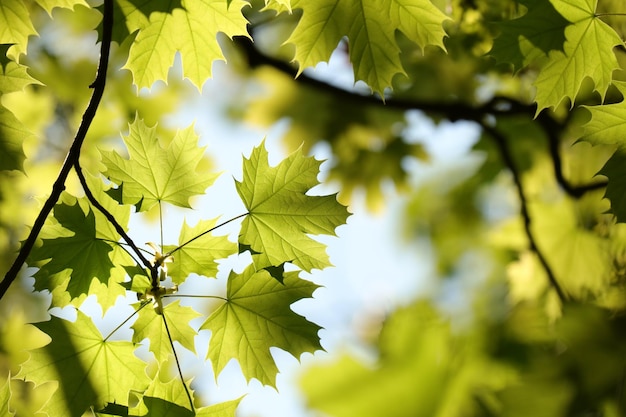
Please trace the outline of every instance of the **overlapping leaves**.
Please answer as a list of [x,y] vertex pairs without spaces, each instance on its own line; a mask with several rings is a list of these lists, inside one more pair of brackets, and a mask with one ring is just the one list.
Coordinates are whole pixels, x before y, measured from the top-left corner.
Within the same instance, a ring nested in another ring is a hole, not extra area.
[[38,323],[37,327],[52,338],[48,345],[31,352],[31,357],[22,367],[18,377],[40,384],[47,381],[58,381],[59,385],[46,406],[46,410],[50,416],[80,416],[92,405],[101,408],[108,402],[115,402],[121,404],[127,404],[130,389],[143,390],[150,383],[145,370],[146,364],[134,355],[135,345],[129,342],[111,341],[105,340],[89,318],[78,309],[76,321],[72,322],[54,317],[50,321]]
[[446,34],[442,26],[446,16],[428,0],[352,0],[348,1],[336,0],[322,0],[314,2],[299,0],[291,0],[292,9],[302,9],[302,18],[287,42],[294,44],[296,50],[295,59],[299,64],[301,71],[305,68],[328,60],[342,38],[347,35],[349,44],[350,60],[353,65],[355,79],[365,81],[375,92],[382,93],[384,89],[391,86],[393,77],[404,72],[399,55],[400,49],[395,39],[395,32],[400,31],[422,48],[432,45],[444,48],[443,39]]

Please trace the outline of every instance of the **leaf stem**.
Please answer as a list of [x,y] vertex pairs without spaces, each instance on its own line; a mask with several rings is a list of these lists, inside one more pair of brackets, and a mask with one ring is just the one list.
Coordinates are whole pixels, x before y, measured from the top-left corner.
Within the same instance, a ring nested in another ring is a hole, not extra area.
[[531,217],[528,208],[528,204],[520,174],[517,168],[512,155],[505,138],[499,131],[489,125],[485,122],[481,122],[481,126],[495,141],[499,149],[504,164],[508,168],[512,175],[520,203],[520,210],[524,223],[524,228],[529,244],[530,250],[535,253],[545,271],[549,281],[559,298],[561,303],[565,303],[569,299],[562,289],[556,278],[553,271],[544,255],[537,245],[534,235],[531,228]]
[[224,297],[211,295],[192,295],[180,294],[174,293],[176,294],[166,294],[161,297],[164,298],[174,297],[189,298],[201,298],[218,299],[224,301],[228,301],[228,299]]
[[95,197],[89,188],[78,159],[74,162],[74,168],[79,178],[81,184],[86,196],[92,205],[102,213],[113,226],[117,232],[123,239],[127,245],[131,247],[141,262],[146,268],[150,268],[151,266],[150,262],[145,258],[140,250],[116,219]]
[[163,216],[162,203],[159,199],[158,203],[159,209],[159,215],[160,235],[160,246],[162,252],[163,248],[164,242],[163,233]]
[[151,300],[143,300],[139,308],[135,311],[120,324],[107,335],[107,337],[103,339],[103,342],[105,342],[117,331],[123,326],[133,317],[140,311],[145,307],[150,304],[151,304]]
[[82,145],[101,101],[106,83],[106,76],[109,60],[110,46],[112,38],[113,18],[113,0],[104,0],[102,27],[103,25],[100,57],[96,77],[90,88],[93,88],[93,94],[85,111],[80,125],[56,180],[53,185],[51,193],[39,213],[28,236],[24,242],[13,263],[0,284],[0,300],[5,295],[8,289],[17,276],[35,244],[36,240],[44,225],[45,221],[65,189],[65,182],[73,165],[79,158]]
[[191,410],[195,415],[195,409],[192,398],[183,376],[180,364],[169,328],[166,317],[164,311],[161,315],[163,320],[172,351],[174,356],[180,379],[190,404]]
[[244,217],[250,213],[245,213],[234,217],[213,227],[206,231],[192,238],[165,254],[164,257],[167,257],[172,255],[176,252],[192,242],[209,233],[225,225],[243,217]]

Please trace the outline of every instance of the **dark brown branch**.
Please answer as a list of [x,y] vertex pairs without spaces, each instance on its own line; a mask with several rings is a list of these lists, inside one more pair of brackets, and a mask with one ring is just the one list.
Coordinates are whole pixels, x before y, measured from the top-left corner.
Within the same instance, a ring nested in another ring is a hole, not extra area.
[[496,97],[481,105],[475,106],[459,102],[441,102],[410,100],[395,98],[387,98],[384,102],[378,97],[370,94],[366,95],[336,87],[323,81],[310,77],[305,74],[298,74],[297,69],[285,61],[266,55],[257,49],[249,38],[235,37],[234,41],[238,47],[245,52],[250,67],[255,68],[266,65],[294,78],[302,85],[309,86],[319,91],[324,91],[336,97],[349,101],[401,110],[416,110],[444,114],[450,121],[465,120],[480,121],[486,114],[501,115],[527,114],[532,117],[535,111],[534,106],[524,104],[507,97]]
[[[438,102],[389,98],[384,101],[374,95],[364,95],[337,87],[303,74],[298,75],[296,68],[286,62],[267,55],[259,51],[248,38],[235,38],[236,43],[246,54],[250,68],[254,68],[265,65],[270,66],[277,70],[294,78],[302,85],[311,87],[318,91],[322,91],[345,100],[364,105],[372,105],[401,110],[419,110],[429,113],[436,113],[444,116],[451,121],[464,120],[474,121],[481,124],[486,115],[503,116],[526,115],[530,119],[534,118],[536,109],[534,105],[528,105],[507,97],[494,97],[489,101],[479,105],[473,105],[460,102]],[[557,182],[567,194],[575,198],[579,198],[586,193],[606,186],[606,181],[599,181],[588,184],[578,185],[571,184],[563,175],[561,159],[559,152],[559,138],[558,133],[562,128],[555,120],[543,111],[537,118],[540,125],[548,138],[550,150]]]
[[97,200],[89,188],[85,177],[82,171],[79,160],[76,160],[74,164],[74,168],[87,198],[94,207],[100,211],[113,226],[117,232],[133,251],[140,260],[143,266],[150,269],[152,266],[150,262],[146,258],[114,216]]
[[4,296],[10,286],[15,279],[30,253],[43,226],[47,217],[54,207],[65,188],[65,182],[74,164],[78,160],[85,137],[94,118],[104,92],[108,65],[113,24],[113,0],[104,0],[104,7],[102,24],[103,30],[99,63],[95,80],[89,88],[93,88],[93,93],[89,103],[83,115],[81,123],[56,180],[53,185],[51,193],[39,213],[27,238],[24,242],[16,258],[0,284],[0,299]]
[[558,133],[561,129],[553,119],[542,113],[537,117],[537,120],[543,128],[548,140],[549,149],[557,182],[567,194],[575,198],[579,198],[589,191],[601,189],[607,186],[607,181],[597,181],[589,184],[579,185],[574,185],[564,177],[562,163],[559,146],[560,142]]
[[497,130],[483,122],[481,126],[494,140],[500,152],[504,164],[508,168],[512,175],[520,203],[520,213],[523,220],[525,233],[529,242],[530,249],[535,253],[545,271],[549,281],[562,303],[568,301],[568,297],[562,289],[555,276],[553,271],[544,255],[537,245],[531,226],[531,217],[528,208],[528,202],[525,193],[521,177],[510,150],[505,137]]

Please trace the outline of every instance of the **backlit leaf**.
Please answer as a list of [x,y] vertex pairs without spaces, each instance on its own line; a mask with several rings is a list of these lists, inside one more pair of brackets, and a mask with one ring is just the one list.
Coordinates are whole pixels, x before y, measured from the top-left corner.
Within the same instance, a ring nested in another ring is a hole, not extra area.
[[336,195],[312,196],[306,194],[312,188],[319,184],[317,177],[321,162],[312,157],[306,157],[300,152],[294,153],[274,167],[269,166],[267,149],[262,145],[253,150],[249,158],[244,160],[242,181],[236,183],[237,190],[249,212],[242,224],[239,239],[240,244],[251,249],[256,267],[278,266],[286,262],[291,262],[305,270],[322,269],[330,265],[325,249],[325,245],[312,239],[307,235],[335,235],[335,228],[344,223],[349,215],[346,208],[337,202]]
[[165,318],[173,340],[178,342],[187,349],[195,353],[194,340],[196,332],[188,323],[201,315],[195,311],[190,307],[180,306],[178,300],[163,307],[163,315],[157,314],[155,308],[148,306],[141,309],[138,314],[138,318],[132,326],[134,331],[132,341],[138,343],[145,339],[149,339],[149,348],[154,354],[159,363],[167,360],[172,353],[172,346],[169,340],[165,326],[164,319]]
[[107,168],[105,175],[114,182],[122,187],[123,202],[127,204],[136,204],[139,211],[145,211],[162,201],[182,207],[190,207],[189,198],[195,195],[203,194],[207,187],[213,183],[218,175],[206,172],[197,172],[197,167],[204,155],[204,148],[198,147],[198,137],[193,131],[193,126],[177,132],[174,138],[167,148],[162,147],[157,137],[155,127],[147,127],[142,120],[137,119],[130,126],[129,135],[123,138],[129,153],[129,159],[124,158],[114,151],[101,151],[102,159]]
[[183,75],[188,78],[200,89],[205,80],[211,77],[211,68],[214,60],[225,59],[217,40],[218,31],[230,37],[247,34],[246,28],[247,20],[243,17],[241,9],[248,4],[241,0],[232,0],[228,7],[226,0],[197,0],[193,1],[183,0],[178,7],[172,7],[170,2],[158,2],[164,7],[151,6],[154,10],[147,16],[144,11],[128,1],[124,1],[123,13],[132,20],[133,26],[138,26],[139,32],[131,47],[125,68],[132,72],[134,83],[139,87],[150,87],[156,80],[167,80],[168,69],[172,66],[176,52],[180,52],[183,68]]
[[284,284],[280,283],[263,270],[256,272],[251,265],[241,275],[231,271],[228,281],[226,302],[211,314],[201,327],[212,332],[207,356],[211,361],[217,376],[232,358],[238,361],[246,379],[254,378],[266,385],[274,385],[278,370],[270,352],[270,347],[278,347],[288,352],[297,358],[304,352],[313,352],[320,349],[318,333],[320,327],[292,311],[289,306],[302,298],[310,298],[317,285],[298,278],[296,271],[285,274]]
[[135,345],[129,342],[111,341],[103,340],[102,336],[89,317],[77,309],[77,317],[75,323],[52,316],[50,321],[35,324],[39,329],[50,336],[51,341],[48,345],[30,352],[31,357],[23,366],[17,377],[40,384],[49,381],[58,381],[59,385],[44,409],[51,416],[79,417],[91,406],[99,410],[108,402],[127,404],[130,389],[141,390],[148,386],[149,381],[145,372],[146,364],[134,355]]
[[608,181],[604,197],[610,200],[611,206],[610,212],[614,214],[617,222],[621,222],[626,223],[626,155],[623,150],[617,150],[614,154],[605,164],[598,174],[606,176]]
[[0,2],[0,44],[13,44],[17,46],[18,50],[18,54],[26,51],[29,36],[37,33],[30,20],[30,13],[23,1],[24,0],[4,0]]
[[443,48],[443,39],[446,34],[441,25],[447,17],[428,0],[321,0],[314,2],[296,0],[291,2],[292,9],[302,9],[303,15],[297,27],[287,41],[296,47],[295,59],[299,64],[300,72],[307,67],[314,66],[323,61],[328,61],[332,52],[336,49],[340,40],[347,35],[349,46],[350,58],[354,71],[355,79],[365,81],[375,92],[382,93],[384,89],[391,86],[392,78],[397,74],[405,74],[399,56],[400,49],[395,40],[395,31],[400,31],[423,48],[431,44]]
[[[596,145],[616,145],[622,148],[626,147],[626,139],[623,133],[626,126],[626,102],[622,101],[617,103],[597,106],[586,106],[585,109],[589,111],[591,115],[591,119],[583,127],[583,134],[581,139]],[[626,94],[626,82],[616,81],[612,84],[623,94]]]
[[[228,240],[227,236],[215,236],[210,233],[205,234],[196,239],[195,238],[215,226],[217,220],[201,220],[193,228],[184,223],[181,230],[179,240],[179,246],[193,239],[191,243],[185,245],[179,250],[174,253],[172,262],[167,264],[167,271],[174,283],[179,284],[185,281],[188,276],[193,273],[208,277],[216,277],[218,264],[215,260],[225,258],[237,252],[237,248],[236,244]],[[165,250],[170,251],[174,249],[174,246],[166,246]]]
[[537,90],[536,99],[538,112],[545,108],[558,106],[564,98],[569,98],[572,106],[584,80],[588,77],[592,79],[595,85],[595,89],[603,99],[612,80],[612,74],[619,66],[613,48],[624,43],[614,30],[595,15],[597,0],[554,0],[552,3],[560,14],[571,23],[565,30],[566,41],[563,47],[563,51],[552,51],[549,55],[549,59],[539,74],[535,83]]
[[0,416],[7,417],[16,415],[9,408],[9,402],[11,397],[10,380],[10,375],[5,380],[2,386],[0,386]]
[[[66,199],[74,204],[62,202],[56,205],[53,212],[58,225],[50,225],[46,228],[41,246],[35,248],[31,253],[30,260],[40,266],[34,277],[39,283],[34,286],[38,289],[46,289],[51,290],[65,280],[66,274],[60,274],[67,270],[70,277],[66,290],[72,298],[88,293],[93,279],[97,279],[106,284],[111,274],[111,270],[114,266],[109,256],[112,249],[111,245],[97,236],[95,214],[89,209],[86,214],[76,200],[70,197]],[[55,276],[62,277],[60,282]]]
[[560,15],[549,1],[541,0],[525,0],[519,1],[529,9],[524,16],[511,20],[501,22],[497,25],[501,31],[500,35],[495,39],[490,53],[500,62],[512,63],[515,70],[519,70],[541,57],[546,57],[551,50],[562,50],[565,39],[564,31],[569,22]]
[[23,141],[32,135],[20,121],[7,109],[0,105],[0,171],[7,170],[22,170],[25,157],[22,146]]

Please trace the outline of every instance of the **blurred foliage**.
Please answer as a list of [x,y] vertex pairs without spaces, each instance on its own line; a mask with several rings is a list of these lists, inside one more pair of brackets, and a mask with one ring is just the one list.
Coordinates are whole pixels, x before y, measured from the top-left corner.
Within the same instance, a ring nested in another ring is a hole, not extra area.
[[[626,308],[626,230],[623,223],[625,186],[623,84],[624,72],[600,67],[602,81],[613,80],[604,100],[590,74],[551,101],[544,99],[537,113],[537,78],[565,52],[571,16],[563,12],[568,6],[593,11],[580,19],[611,29],[612,40],[626,37],[625,11],[622,0],[432,0],[446,16],[444,48],[418,45],[400,30],[394,34],[403,71],[394,75],[391,87],[371,96],[369,87],[355,77],[349,39],[341,36],[330,62],[299,72],[294,45],[287,42],[313,2],[301,1],[288,13],[285,1],[255,1],[243,9],[253,41],[220,37],[229,75],[237,79],[237,93],[220,100],[232,121],[268,129],[280,122],[286,127],[283,142],[287,149],[315,153],[320,145],[331,150],[328,180],[340,184],[340,198],[347,202],[363,191],[369,208],[384,211],[389,184],[406,198],[400,240],[429,242],[440,286],[431,294],[388,314],[378,338],[369,342],[376,354],[369,362],[349,352],[329,363],[313,365],[301,378],[309,407],[332,416],[582,416],[626,416],[624,312]],[[6,272],[50,188],[88,100],[97,62],[96,50],[99,2],[46,11],[31,1],[23,1],[39,37],[27,26],[16,45],[0,47],[0,74],[16,71],[18,80],[2,88],[0,113],[7,114],[0,127],[0,271]],[[134,25],[119,23],[138,2],[119,0],[108,88],[84,147],[81,160],[86,169],[95,172],[100,166],[98,147],[123,149],[119,131],[127,131],[129,121],[140,117],[151,127],[176,112],[186,100],[197,97],[192,84],[183,80],[180,64],[171,69],[167,80],[137,91],[130,71],[120,70],[126,63],[137,28],[146,23],[141,15]],[[48,307],[31,291],[32,281],[24,277],[1,303],[0,360],[4,375],[20,362],[21,349],[41,344],[24,323],[42,319]],[[481,132],[463,159],[451,163],[436,157],[421,125],[407,115],[416,110],[437,128],[460,120],[473,122]],[[13,380],[11,406],[24,416],[36,412],[52,388]],[[624,43],[597,49],[625,68]],[[138,7],[142,13],[163,13],[164,1]],[[173,137],[166,123],[157,124],[159,137]],[[69,181],[68,191],[77,192],[77,183]],[[464,292],[460,301],[450,293]],[[417,178],[415,171],[432,173]],[[24,344],[13,343],[18,334]]]

